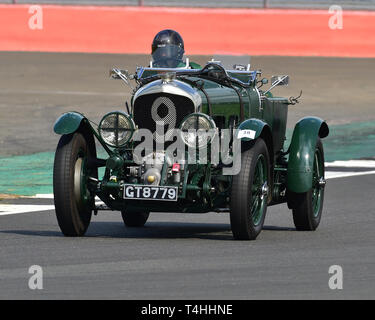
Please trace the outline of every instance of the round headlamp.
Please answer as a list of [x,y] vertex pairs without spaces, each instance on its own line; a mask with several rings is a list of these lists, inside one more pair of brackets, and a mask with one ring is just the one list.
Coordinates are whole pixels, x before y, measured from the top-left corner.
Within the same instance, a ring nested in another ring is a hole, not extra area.
[[133,119],[126,113],[119,111],[108,113],[103,117],[99,125],[99,133],[104,142],[110,146],[115,147],[119,147],[123,146],[130,141],[135,129],[135,125]]
[[190,147],[194,147],[203,148],[212,141],[216,132],[216,125],[212,118],[205,114],[199,113],[193,113],[186,117],[182,122],[180,126],[181,136],[185,144]]

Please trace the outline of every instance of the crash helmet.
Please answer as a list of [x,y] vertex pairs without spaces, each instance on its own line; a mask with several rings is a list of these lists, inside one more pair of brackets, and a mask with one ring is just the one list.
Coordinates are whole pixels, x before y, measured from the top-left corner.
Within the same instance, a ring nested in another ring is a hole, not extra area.
[[156,34],[152,43],[152,52],[153,64],[157,67],[176,67],[182,62],[182,58],[184,53],[184,43],[182,38],[179,33],[173,30],[167,29],[163,30]]

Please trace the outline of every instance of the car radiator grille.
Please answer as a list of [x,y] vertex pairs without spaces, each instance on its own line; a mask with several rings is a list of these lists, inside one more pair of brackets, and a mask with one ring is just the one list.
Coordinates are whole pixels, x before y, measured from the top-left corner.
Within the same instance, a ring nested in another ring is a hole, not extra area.
[[[159,136],[164,135],[164,139],[168,140],[172,137],[173,129],[178,128],[183,119],[188,115],[194,112],[194,104],[189,98],[181,96],[163,93],[159,93],[155,94],[150,94],[138,97],[134,103],[134,120],[139,129],[148,129],[153,133],[155,141],[159,141]],[[158,124],[158,130],[156,135],[156,127]]]

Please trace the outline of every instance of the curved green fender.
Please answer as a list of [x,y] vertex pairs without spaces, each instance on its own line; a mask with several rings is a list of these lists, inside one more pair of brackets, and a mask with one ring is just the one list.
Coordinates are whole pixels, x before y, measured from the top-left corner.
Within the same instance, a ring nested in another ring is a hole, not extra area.
[[287,175],[287,189],[293,192],[300,193],[307,192],[312,186],[312,177],[315,149],[318,137],[323,138],[329,135],[329,128],[325,121],[317,117],[306,117],[299,120],[295,126],[293,133],[292,140],[289,149],[289,155]]
[[69,134],[75,132],[79,127],[83,119],[86,119],[85,116],[77,112],[68,112],[63,114],[56,120],[56,121],[54,125],[54,132],[58,134]]
[[272,166],[274,162],[273,152],[274,154],[273,145],[272,132],[270,126],[265,122],[259,119],[254,118],[250,118],[241,123],[238,128],[236,134],[236,138],[241,140],[241,142],[246,142],[257,139],[261,136],[266,143],[269,152],[271,164]]
[[266,126],[268,130],[269,129],[270,129],[268,124],[261,120],[253,118],[244,121],[240,124],[237,130],[236,137],[236,138],[241,140],[242,141],[249,141],[257,139],[262,133],[263,130]]

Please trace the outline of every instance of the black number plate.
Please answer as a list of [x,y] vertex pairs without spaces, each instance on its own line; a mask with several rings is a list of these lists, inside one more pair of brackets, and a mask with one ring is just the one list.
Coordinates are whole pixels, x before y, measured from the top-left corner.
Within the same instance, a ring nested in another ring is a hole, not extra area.
[[178,189],[177,187],[158,186],[146,185],[136,185],[124,184],[124,193],[123,195],[124,199],[152,200],[175,201],[177,201]]

